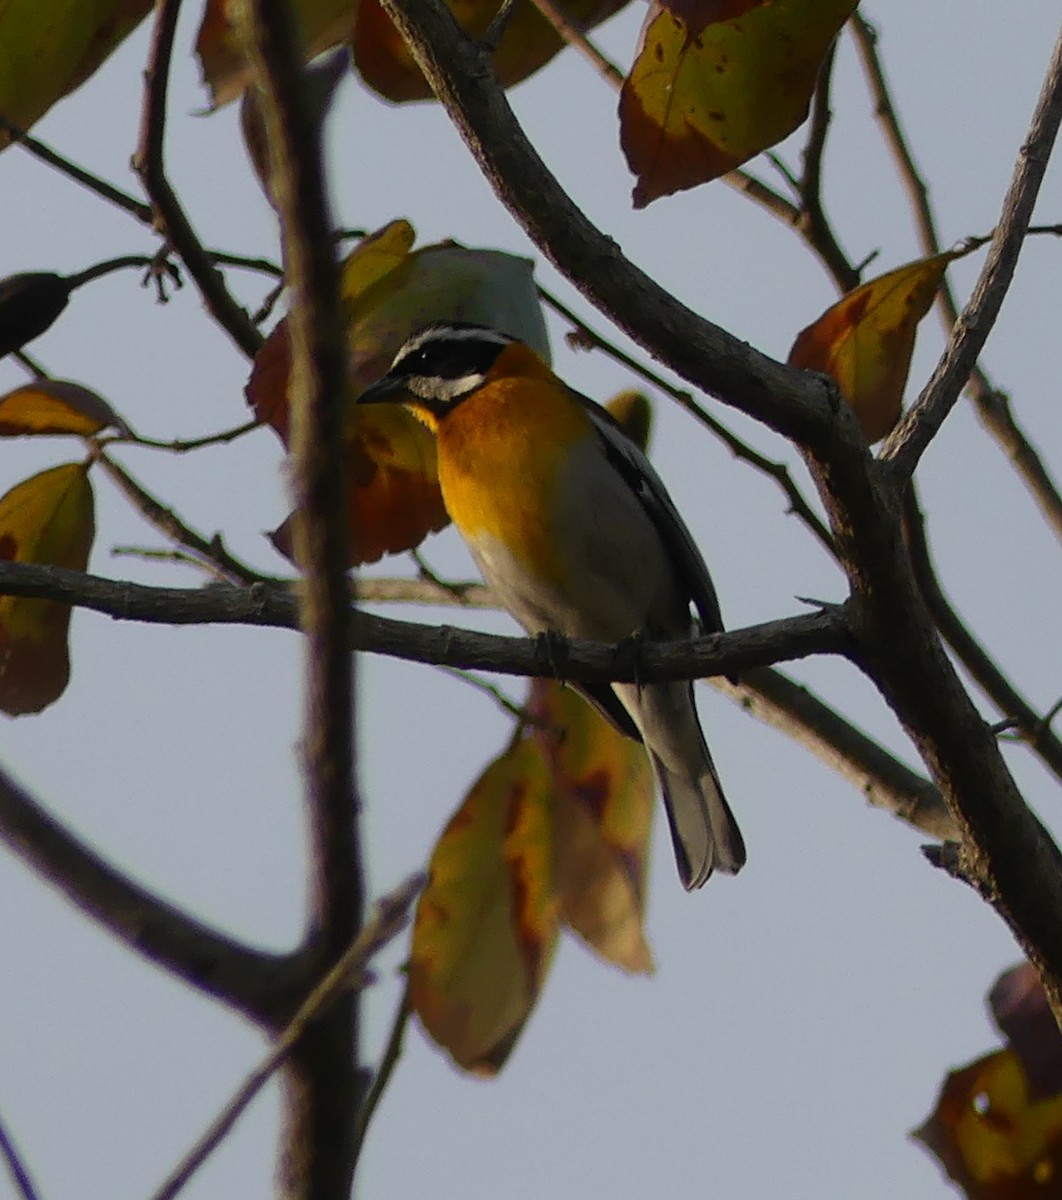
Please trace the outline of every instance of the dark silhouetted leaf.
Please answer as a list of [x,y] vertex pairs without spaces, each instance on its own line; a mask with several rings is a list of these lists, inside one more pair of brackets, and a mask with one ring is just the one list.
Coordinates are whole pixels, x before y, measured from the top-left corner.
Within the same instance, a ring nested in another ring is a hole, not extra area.
[[16,351],[49,329],[66,307],[69,299],[70,287],[66,278],[52,272],[33,272],[14,275],[0,281],[0,358]]

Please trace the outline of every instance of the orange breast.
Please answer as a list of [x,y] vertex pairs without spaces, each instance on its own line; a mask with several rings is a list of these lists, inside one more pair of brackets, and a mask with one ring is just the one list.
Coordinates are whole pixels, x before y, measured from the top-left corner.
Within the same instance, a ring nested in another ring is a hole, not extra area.
[[538,575],[556,579],[561,568],[556,556],[556,537],[548,532],[554,527],[558,469],[572,444],[594,435],[588,417],[552,375],[517,375],[491,380],[455,408],[437,427],[440,484],[450,516],[469,543],[488,538],[502,542],[514,556]]

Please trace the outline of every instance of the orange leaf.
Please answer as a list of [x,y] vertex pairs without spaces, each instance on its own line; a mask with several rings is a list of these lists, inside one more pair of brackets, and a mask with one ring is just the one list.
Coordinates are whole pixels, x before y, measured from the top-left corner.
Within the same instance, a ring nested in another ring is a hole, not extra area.
[[40,379],[0,396],[0,436],[39,435],[70,435],[91,436],[112,425],[125,434],[130,430],[102,396],[79,384],[65,380]]
[[547,775],[537,748],[530,740],[518,740],[509,751],[486,769],[440,837],[431,859],[428,883],[417,904],[408,981],[411,1005],[429,1035],[466,1071],[492,1076],[504,1064],[534,1005],[550,965],[558,931],[558,905],[552,885],[551,844]]
[[1058,1194],[1062,1176],[1062,1096],[1036,1102],[1030,1100],[1026,1076],[1015,1053],[1005,1048],[948,1075],[932,1116],[912,1135],[934,1153],[951,1178],[964,1189],[969,1200],[1040,1200]]
[[533,680],[529,708],[543,725],[533,731],[551,772],[557,885],[563,919],[601,956],[629,971],[649,973],[654,967],[643,929],[648,844],[654,810],[653,780],[647,757],[642,746],[620,734],[577,693],[552,680]]
[[[0,6],[0,45],[4,50],[0,63],[0,113],[22,130],[28,130],[53,104],[82,84],[153,8],[151,0],[8,0]],[[0,148],[10,144],[11,136],[0,129]]]
[[[435,99],[434,93],[420,71],[401,36],[377,0],[361,0],[352,40],[355,66],[366,84],[389,101],[398,102]],[[566,45],[550,23],[530,3],[517,6],[492,57],[493,70],[500,84],[507,88],[523,80],[548,63]],[[563,0],[558,6],[578,30],[587,32],[625,6],[626,0]],[[498,0],[449,0],[449,6],[457,22],[470,37],[478,39],[482,37],[499,8]]]
[[834,378],[859,419],[869,443],[886,437],[898,420],[912,356],[918,323],[930,309],[948,264],[968,251],[947,252],[913,262],[855,288],[799,334],[788,356],[790,365],[825,372]]
[[855,8],[858,0],[760,0],[756,3],[685,0],[668,5],[655,0],[646,17],[638,55],[622,90],[620,104],[621,144],[637,181],[633,196],[636,208],[657,198],[715,179],[787,136],[805,119],[820,65],[835,36]]
[[[0,560],[53,565],[84,571],[94,535],[94,502],[85,464],[74,463],[55,467],[23,481],[0,498]],[[14,716],[38,711],[58,699],[67,685],[70,670],[67,638],[71,607],[53,601],[0,596],[0,710]]]
[[[435,319],[486,321],[549,353],[545,328],[528,261],[495,251],[471,250],[448,242],[410,252],[415,234],[408,222],[397,220],[360,243],[343,264],[342,287],[350,344],[352,393],[357,395],[384,372],[409,334]],[[380,556],[412,548],[448,522],[436,476],[434,441],[426,428],[400,407],[359,408],[352,400],[347,424],[351,563],[372,562]],[[287,442],[290,357],[286,324],[280,321],[258,354],[246,391],[249,404]],[[281,552],[291,557],[290,517],[272,537]]]
[[[210,88],[213,108],[220,107],[239,97],[249,81],[250,75],[231,17],[231,9],[236,0],[207,0],[196,43],[204,83]],[[358,0],[293,0],[292,9],[300,31],[304,59],[308,60],[345,41],[350,33]]]

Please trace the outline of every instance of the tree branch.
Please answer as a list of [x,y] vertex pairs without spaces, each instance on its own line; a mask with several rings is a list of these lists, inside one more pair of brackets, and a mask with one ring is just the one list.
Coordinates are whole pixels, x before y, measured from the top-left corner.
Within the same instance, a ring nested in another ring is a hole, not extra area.
[[911,476],[920,458],[959,397],[994,324],[1014,273],[1062,117],[1062,37],[1060,33],[1025,141],[1022,145],[989,252],[973,293],[955,325],[941,360],[918,399],[885,442],[881,455],[900,475]]
[[[875,111],[896,164],[900,179],[907,191],[923,252],[935,256],[941,248],[927,186],[914,160],[902,127],[877,50],[875,30],[857,12],[849,25],[855,40],[875,105]],[[1008,396],[995,386],[980,363],[974,365],[967,387],[982,422],[995,439],[1032,495],[1056,536],[1062,539],[1062,495],[1038,453],[1014,419]],[[950,285],[945,277],[938,292],[937,305],[947,335],[958,321],[958,308]]]
[[442,0],[383,0],[384,5],[496,192],[540,249],[596,306],[638,343],[696,386],[760,420],[799,443],[845,422],[856,439],[855,420],[831,381],[777,363],[685,307],[621,254],[615,242],[595,227],[567,196],[524,135],[505,97],[492,78],[489,58],[461,32]]
[[[292,299],[287,325],[291,343],[291,438],[296,514],[294,533],[296,557],[305,573],[299,592],[299,618],[304,637],[306,690],[303,753],[312,863],[310,886],[310,944],[324,967],[335,963],[363,925],[365,893],[354,765],[353,657],[348,651],[351,612],[346,573],[347,553],[344,428],[347,384],[347,344],[339,304],[339,273],[323,174],[319,113],[305,89],[298,28],[290,3],[283,0],[244,0],[232,7],[254,84],[269,152],[272,198],[281,218],[285,271]],[[302,1032],[284,1074],[287,1097],[281,1173],[283,1191],[291,1198],[346,1196],[351,1189],[354,1162],[354,1127],[368,1081],[358,1062],[360,1004],[349,992]]]
[[109,864],[38,805],[22,788],[0,769],[0,840],[49,884],[59,890],[82,911],[149,960],[203,992],[218,999],[260,1024],[267,1024],[290,1003],[287,991],[297,982],[294,958],[258,952],[210,928],[153,894]]
[[[430,664],[522,676],[560,677],[572,680],[648,682],[738,673],[755,666],[822,653],[844,653],[848,648],[844,609],[829,607],[812,613],[691,640],[657,643],[628,640],[617,645],[576,640],[509,637],[395,620],[360,611],[349,611],[344,632],[344,648]],[[244,588],[219,585],[193,589],[165,588],[115,581],[51,566],[0,561],[0,594],[49,599],[100,612],[118,619],[175,625],[236,624],[294,629],[298,627],[298,602],[293,592],[261,583]]]
[[159,0],[148,63],[144,73],[145,89],[139,141],[132,163],[151,202],[156,226],[179,256],[196,284],[211,315],[248,358],[254,358],[264,339],[244,309],[233,298],[222,277],[196,235],[165,173],[163,153],[169,73],[173,42],[181,0]]

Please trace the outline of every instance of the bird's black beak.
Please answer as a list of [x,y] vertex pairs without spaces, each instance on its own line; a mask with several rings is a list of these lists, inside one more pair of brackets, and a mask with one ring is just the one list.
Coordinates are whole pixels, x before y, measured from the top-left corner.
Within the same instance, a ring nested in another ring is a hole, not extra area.
[[409,395],[401,379],[389,375],[385,375],[359,394],[357,404],[369,404],[393,402],[399,402]]

